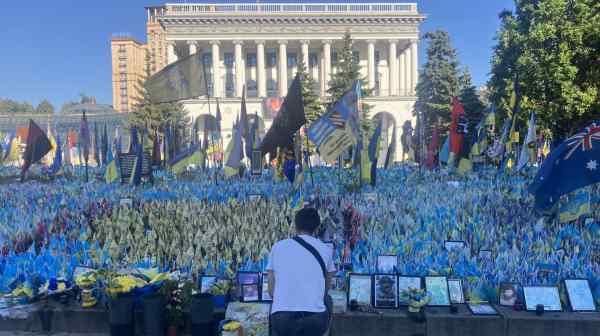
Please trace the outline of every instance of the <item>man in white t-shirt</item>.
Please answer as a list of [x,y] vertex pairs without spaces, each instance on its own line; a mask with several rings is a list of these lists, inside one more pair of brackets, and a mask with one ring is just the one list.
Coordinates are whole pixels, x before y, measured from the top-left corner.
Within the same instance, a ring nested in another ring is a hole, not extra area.
[[318,239],[313,236],[320,224],[320,219],[317,210],[313,208],[305,208],[297,212],[295,219],[296,230],[299,238],[312,246],[321,257],[327,272],[328,277],[324,278],[323,269],[319,261],[309,250],[294,239],[287,239],[277,242],[272,249],[267,268],[269,276],[269,291],[273,301],[271,313],[272,336],[321,336],[326,332],[328,325],[328,314],[325,304],[324,299],[332,274],[335,270],[332,258],[333,251]]

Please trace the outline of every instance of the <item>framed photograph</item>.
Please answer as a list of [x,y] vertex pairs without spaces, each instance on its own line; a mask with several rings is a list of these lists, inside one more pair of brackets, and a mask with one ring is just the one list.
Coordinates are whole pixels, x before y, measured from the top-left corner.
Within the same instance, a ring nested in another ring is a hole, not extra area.
[[395,274],[397,273],[398,261],[398,257],[395,255],[381,255],[377,256],[377,271],[378,273],[387,274]]
[[253,284],[251,285],[242,285],[241,290],[242,288],[242,302],[255,302],[259,301],[259,285],[257,284]]
[[504,282],[500,283],[499,294],[499,305],[504,306],[514,306],[514,305],[518,299],[520,286],[518,283]]
[[248,194],[248,199],[253,202],[260,201],[262,199],[262,195],[260,194]]
[[465,303],[463,287],[462,280],[460,279],[448,279],[448,286],[450,299],[451,303],[458,304],[463,304]]
[[472,303],[470,302],[466,304],[473,315],[498,315],[498,313],[493,306],[486,302],[476,303]]
[[478,258],[481,260],[485,260],[489,261],[493,259],[492,251],[488,249],[480,249],[478,253]]
[[259,176],[262,174],[262,167],[263,161],[262,163],[263,158],[262,153],[260,150],[253,150],[251,155],[251,171],[252,175]]
[[375,274],[374,277],[374,306],[377,308],[398,308],[398,297],[397,276],[392,274]]
[[200,279],[200,293],[208,293],[213,285],[217,282],[217,277],[215,276],[206,276],[202,275]]
[[[400,295],[403,292],[407,291],[412,288],[413,289],[422,289],[422,280],[420,277],[414,276],[399,276],[398,279],[398,291]],[[407,305],[410,303],[401,299],[399,301],[399,305]]]
[[562,311],[562,307],[558,287],[554,286],[524,286],[523,291],[525,300],[526,310],[529,311],[535,311],[537,305],[542,304],[545,311]]
[[448,282],[446,276],[426,276],[425,279],[425,287],[428,294],[431,298],[431,300],[428,304],[428,306],[450,306],[450,299],[448,289]]
[[272,301],[272,298],[269,293],[269,280],[268,275],[267,273],[263,273],[261,279],[262,277],[261,297],[261,301],[268,301],[268,302]]
[[466,246],[466,243],[463,241],[458,241],[448,240],[444,242],[444,246],[447,251],[459,251],[463,250]]
[[594,299],[588,279],[565,279],[564,282],[570,307],[573,312],[593,312],[597,311],[597,307]]
[[133,199],[131,198],[120,198],[119,203],[120,206],[127,206],[132,207],[133,205]]
[[348,281],[348,297],[347,304],[354,299],[360,305],[372,305],[372,279],[371,275],[365,274],[350,274]]
[[330,289],[333,290],[338,290],[342,291],[345,290],[345,280],[343,276],[333,276],[331,279]]
[[260,274],[257,272],[238,272],[238,282],[240,285],[244,285],[251,284],[258,285],[260,282]]

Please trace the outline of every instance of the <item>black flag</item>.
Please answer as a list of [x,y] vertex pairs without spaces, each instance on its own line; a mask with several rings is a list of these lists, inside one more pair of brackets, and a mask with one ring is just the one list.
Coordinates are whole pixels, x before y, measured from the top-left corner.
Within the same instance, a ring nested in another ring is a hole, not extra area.
[[283,103],[279,113],[275,118],[272,125],[267,133],[260,146],[260,149],[263,154],[276,152],[277,147],[286,148],[293,144],[293,136],[306,121],[302,96],[300,78],[300,74],[297,74],[289,89],[288,94]]
[[30,119],[29,127],[28,132],[26,149],[23,157],[24,163],[22,169],[21,175],[21,179],[23,182],[26,173],[29,168],[32,164],[37,162],[43,158],[52,148],[49,140],[46,135],[43,131],[34,121]]

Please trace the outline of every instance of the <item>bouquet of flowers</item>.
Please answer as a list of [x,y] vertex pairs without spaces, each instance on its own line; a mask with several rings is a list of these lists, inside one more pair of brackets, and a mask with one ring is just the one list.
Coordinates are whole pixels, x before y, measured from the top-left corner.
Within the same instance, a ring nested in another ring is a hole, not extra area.
[[425,289],[420,289],[410,288],[407,290],[402,291],[400,295],[400,299],[405,301],[409,303],[408,307],[408,311],[412,313],[416,313],[420,312],[422,307],[428,304],[431,298],[427,293]]

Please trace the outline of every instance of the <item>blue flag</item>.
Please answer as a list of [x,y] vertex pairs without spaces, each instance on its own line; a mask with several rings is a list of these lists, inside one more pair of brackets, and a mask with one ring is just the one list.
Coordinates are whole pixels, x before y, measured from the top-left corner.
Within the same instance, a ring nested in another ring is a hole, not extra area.
[[535,197],[536,208],[541,209],[547,209],[557,202],[561,196],[575,190],[595,183],[600,182],[600,122],[594,122],[581,132],[566,140],[551,152],[548,157],[543,163],[536,176],[534,182],[530,185],[529,190]]
[[378,155],[377,150],[378,152],[378,145],[379,141],[382,131],[383,118],[380,118],[379,120],[376,128],[369,143],[368,150],[369,156],[369,160],[376,163],[377,157]]
[[[136,157],[130,179],[130,184],[137,185],[141,183],[142,170],[143,158],[143,135],[142,137],[142,143],[138,145],[136,145]],[[137,133],[135,138],[137,139]]]
[[3,141],[2,146],[2,157],[0,157],[0,162],[3,161],[8,158],[9,155],[11,151],[11,145],[13,140],[15,136],[15,132],[11,132],[11,133],[6,135]]
[[59,171],[62,166],[62,149],[60,137],[57,133],[56,141],[57,149],[56,147],[55,156],[49,172],[51,175],[55,174]]

